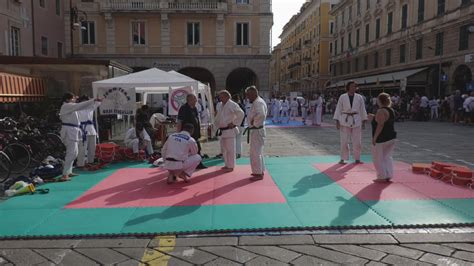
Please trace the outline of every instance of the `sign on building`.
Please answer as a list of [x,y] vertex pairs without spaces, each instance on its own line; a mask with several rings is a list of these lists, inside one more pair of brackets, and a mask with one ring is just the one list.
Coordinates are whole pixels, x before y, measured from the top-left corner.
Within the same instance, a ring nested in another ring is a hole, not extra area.
[[100,108],[100,115],[135,115],[136,109],[136,95],[135,88],[124,88],[117,87],[113,88],[98,88],[98,96],[103,99]]

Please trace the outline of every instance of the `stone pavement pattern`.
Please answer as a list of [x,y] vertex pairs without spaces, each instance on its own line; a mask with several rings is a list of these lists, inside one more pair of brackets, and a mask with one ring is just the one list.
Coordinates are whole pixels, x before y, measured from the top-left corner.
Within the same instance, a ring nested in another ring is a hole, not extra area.
[[[361,265],[385,265],[389,264],[408,265],[474,265],[474,227],[458,228],[386,229],[331,230],[311,231],[231,234],[225,235],[175,236],[150,238],[91,239],[29,240],[0,240],[0,265],[137,265],[141,263],[151,265],[318,265],[354,264]],[[453,162],[473,167],[472,145],[473,127],[454,126],[447,123],[426,123],[406,122],[396,124],[399,135],[399,139],[394,156],[396,160],[407,162],[430,162],[434,160]],[[269,129],[265,152],[269,156],[328,155],[339,154],[339,136],[335,128],[293,128],[291,129]],[[212,156],[219,152],[218,142],[204,143],[204,151]],[[370,154],[370,130],[365,129],[363,141],[364,145],[363,154]],[[243,150],[248,151],[246,143]]]

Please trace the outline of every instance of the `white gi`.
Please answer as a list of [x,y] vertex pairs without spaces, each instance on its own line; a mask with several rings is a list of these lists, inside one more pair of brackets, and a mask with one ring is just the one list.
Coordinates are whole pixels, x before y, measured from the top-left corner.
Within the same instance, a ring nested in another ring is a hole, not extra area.
[[165,161],[164,165],[164,169],[171,171],[183,170],[190,178],[197,167],[201,162],[202,158],[198,153],[198,148],[195,139],[190,136],[189,132],[185,131],[181,131],[181,132],[170,135],[161,150],[162,157]]
[[[233,169],[235,167],[236,157],[236,137],[240,132],[238,128],[244,118],[244,113],[238,104],[233,101],[229,99],[225,104],[219,103],[216,108],[217,110],[217,115],[215,120],[215,124],[217,128],[221,131],[220,142],[221,149],[223,157],[225,163],[225,167]],[[228,128],[228,124],[232,123],[236,126],[232,128]]]
[[290,107],[291,108],[290,115],[290,120],[292,117],[294,121],[298,115],[298,104],[297,100],[295,100],[291,102]]
[[279,99],[275,99],[272,106],[272,111],[273,115],[272,122],[275,123],[279,122],[280,116],[281,106],[282,104],[280,100]]
[[314,110],[315,110],[313,114],[313,125],[315,125],[320,126],[322,121],[322,114],[323,102],[322,97],[320,97],[314,101]]
[[[133,153],[135,154],[139,153],[139,144],[140,144],[138,136],[136,134],[136,128],[130,128],[126,133],[125,137],[124,142],[127,148],[131,148],[133,149]],[[146,146],[146,150],[148,154],[149,155],[153,154],[153,148],[151,143],[151,139],[145,129],[144,128],[140,134],[141,139],[145,142]]]
[[93,108],[95,100],[91,99],[80,103],[64,103],[61,107],[59,115],[62,122],[62,126],[60,135],[63,142],[66,148],[65,163],[63,169],[63,174],[64,176],[68,175],[72,173],[73,164],[78,154],[78,145],[81,140],[82,142],[82,133],[80,127],[80,122],[78,116],[77,111],[89,109]]
[[304,124],[306,124],[306,121],[308,113],[309,106],[307,101],[304,101],[302,104],[301,110],[302,114],[302,119]]
[[280,121],[284,121],[283,120],[285,117],[287,121],[286,123],[290,122],[289,121],[289,107],[290,107],[289,103],[286,99],[282,101],[281,106],[281,114]]
[[431,110],[431,119],[438,119],[438,112],[439,104],[437,100],[435,99],[433,99],[429,101],[429,106]]
[[252,172],[254,174],[263,174],[265,169],[264,162],[263,154],[264,140],[266,136],[265,123],[265,119],[267,115],[267,105],[261,97],[257,97],[253,103],[249,114],[248,115],[248,120],[250,121],[249,128],[258,128],[256,129],[249,129],[250,139],[250,160]]
[[354,151],[354,160],[360,160],[361,148],[362,147],[361,130],[362,122],[368,119],[363,98],[360,94],[355,93],[352,107],[350,103],[349,95],[346,93],[339,97],[339,98],[334,115],[334,120],[338,120],[340,125],[341,160],[349,160],[349,139],[351,139]]
[[96,102],[93,107],[93,108],[85,110],[78,111],[78,116],[81,126],[82,134],[82,140],[83,141],[79,142],[78,149],[77,166],[82,167],[85,165],[86,151],[87,151],[87,163],[93,163],[95,159],[96,144],[97,136],[97,132],[93,121],[94,111],[99,105],[100,107],[100,102]]

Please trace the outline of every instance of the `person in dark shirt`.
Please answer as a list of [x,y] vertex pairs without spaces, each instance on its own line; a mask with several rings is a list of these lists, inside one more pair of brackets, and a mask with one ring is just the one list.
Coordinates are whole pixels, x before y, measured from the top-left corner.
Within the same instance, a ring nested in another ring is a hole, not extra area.
[[454,97],[454,123],[458,123],[458,122],[462,121],[463,111],[463,103],[464,101],[461,95],[461,91],[460,90],[456,90]]
[[[186,104],[182,105],[178,111],[177,128],[177,132],[181,132],[184,125],[188,123],[193,125],[195,129],[191,135],[196,141],[198,148],[198,154],[202,156],[201,153],[201,147],[199,139],[201,138],[199,115],[197,108],[196,109],[197,97],[193,94],[188,94],[186,98]],[[197,169],[203,169],[208,168],[201,163],[198,165]]]

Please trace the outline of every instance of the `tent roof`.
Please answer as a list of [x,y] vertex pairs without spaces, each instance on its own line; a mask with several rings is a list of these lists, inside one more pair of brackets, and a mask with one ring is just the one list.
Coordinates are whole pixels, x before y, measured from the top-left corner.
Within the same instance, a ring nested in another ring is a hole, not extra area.
[[[173,74],[180,77],[187,78],[191,80],[195,80],[191,78],[190,77],[183,74],[175,71],[173,70],[169,71],[168,72],[168,73]],[[200,87],[204,86],[208,87],[206,86],[209,86],[199,81],[197,81]]]

